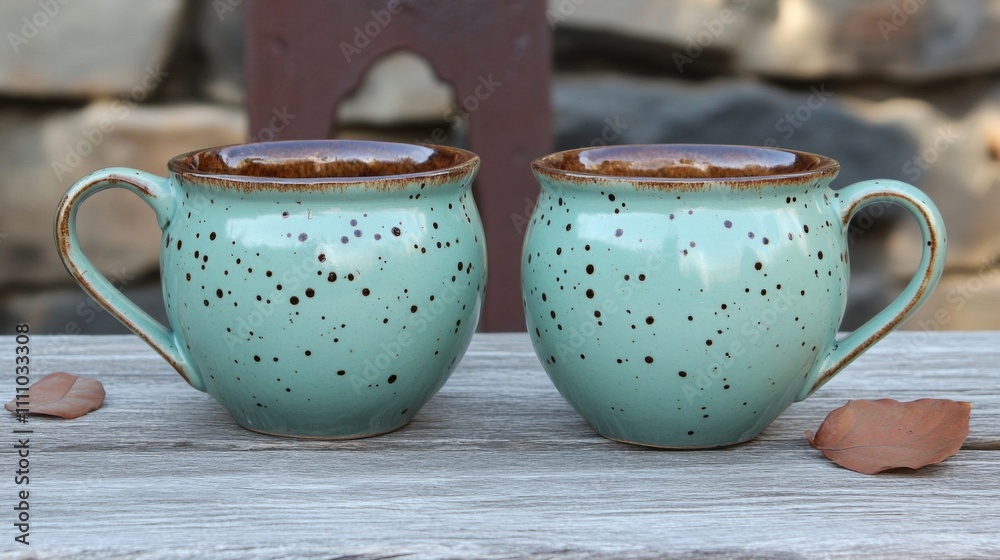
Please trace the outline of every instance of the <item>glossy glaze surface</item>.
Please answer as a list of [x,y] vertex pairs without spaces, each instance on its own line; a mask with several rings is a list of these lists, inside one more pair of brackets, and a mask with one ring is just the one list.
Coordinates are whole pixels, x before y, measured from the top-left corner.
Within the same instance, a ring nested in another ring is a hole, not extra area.
[[[792,403],[806,396],[911,312],[937,281],[943,259],[943,230],[932,206],[915,188],[871,181],[836,193],[827,186],[837,170],[836,163],[815,155],[735,147],[643,146],[556,154],[534,164],[543,190],[528,229],[522,260],[522,287],[529,334],[543,367],[562,394],[599,433],[613,439],[663,447],[710,447],[743,442],[756,436]],[[924,220],[913,204],[931,212],[927,240],[937,244],[934,252],[928,248],[916,286],[844,345],[834,341],[845,306],[849,272],[845,228],[851,214],[873,193],[902,204]],[[709,168],[738,170],[716,181],[691,172],[692,167]],[[601,170],[631,175],[637,170],[638,177],[601,175]],[[804,165],[799,169],[789,168],[788,156]]]
[[[251,153],[229,161],[252,162],[260,177],[214,166],[205,171],[176,162],[218,161],[231,148],[175,158],[168,180],[116,169],[81,180],[82,185],[131,176],[132,182],[156,188],[151,203],[162,218],[161,272],[170,332],[129,325],[173,361],[194,386],[211,394],[246,428],[271,434],[329,438],[362,437],[387,432],[406,424],[444,383],[461,358],[477,325],[485,286],[485,239],[470,188],[478,161],[471,153],[448,150],[449,164],[438,168],[430,156],[427,163],[411,166],[428,148],[380,143],[324,142],[250,146]],[[132,317],[120,293],[82,282],[86,289],[100,292],[120,317]],[[85,268],[75,246],[68,260],[71,267]],[[362,178],[346,176],[340,166],[347,165]],[[399,175],[380,174],[402,170],[414,173]],[[261,171],[265,158],[271,170]]]

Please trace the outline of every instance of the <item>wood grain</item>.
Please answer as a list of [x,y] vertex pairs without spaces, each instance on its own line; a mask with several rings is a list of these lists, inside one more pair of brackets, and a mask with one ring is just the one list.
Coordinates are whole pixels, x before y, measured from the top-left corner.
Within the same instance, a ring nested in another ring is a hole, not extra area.
[[[15,457],[12,415],[2,416],[0,513],[0,558],[514,558],[848,558],[996,558],[1000,550],[1000,333],[896,333],[875,347],[807,401],[794,405],[754,442],[722,450],[687,452],[658,451],[612,442],[596,436],[557,393],[538,364],[525,334],[479,334],[452,379],[407,428],[382,437],[344,442],[307,441],[263,436],[238,428],[215,401],[190,387],[136,337],[32,337],[33,375],[62,370],[102,379],[108,392],[104,408],[74,421],[31,417],[31,547],[14,543]],[[923,396],[973,401],[972,434],[960,453],[948,462],[917,471],[865,476],[836,467],[807,445],[802,434],[847,400],[885,397],[909,401]],[[13,340],[0,340],[0,392],[13,393]]]

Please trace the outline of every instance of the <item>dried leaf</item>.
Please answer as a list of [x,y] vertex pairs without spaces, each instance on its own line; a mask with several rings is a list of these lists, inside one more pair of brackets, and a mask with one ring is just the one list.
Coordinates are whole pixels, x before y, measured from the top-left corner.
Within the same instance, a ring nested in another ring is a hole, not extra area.
[[9,411],[14,412],[18,409],[27,409],[29,414],[38,414],[56,416],[68,419],[80,417],[100,407],[105,399],[105,389],[99,380],[80,377],[66,372],[54,372],[43,377],[29,387],[26,399],[24,394],[3,406]]
[[811,431],[804,432],[808,442],[831,460],[844,467],[863,474],[874,474],[891,469],[904,467],[914,469],[940,462],[956,454],[969,434],[969,423],[972,403],[940,399],[922,399],[906,403],[890,399],[882,399],[874,401],[854,400],[831,412],[824,421],[814,437]]

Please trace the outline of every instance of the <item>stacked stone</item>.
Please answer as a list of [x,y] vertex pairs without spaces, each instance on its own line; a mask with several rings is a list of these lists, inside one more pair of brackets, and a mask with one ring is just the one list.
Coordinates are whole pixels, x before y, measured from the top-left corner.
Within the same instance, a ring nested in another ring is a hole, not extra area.
[[[549,0],[548,13],[555,35],[557,72],[554,85],[555,145],[558,149],[613,143],[688,142],[769,145],[828,154],[844,165],[835,187],[871,177],[909,181],[929,193],[943,212],[949,233],[948,269],[932,299],[903,327],[915,330],[1000,328],[1000,230],[994,217],[1000,206],[1000,0],[941,2],[918,0],[837,1],[832,0]],[[0,332],[8,332],[17,321],[32,321],[42,332],[121,332],[121,328],[76,288],[53,250],[51,223],[56,201],[74,180],[105,165],[126,165],[163,175],[170,156],[204,146],[269,139],[273,131],[248,131],[243,110],[241,0],[129,2],[122,0],[36,0],[0,4],[0,27],[6,43],[0,50],[0,289]],[[354,136],[416,141],[442,126],[449,130],[449,143],[461,144],[461,114],[450,87],[439,82],[427,61],[409,53],[385,57],[339,108],[340,131]],[[159,234],[149,210],[135,197],[116,191],[93,198],[80,213],[80,233],[91,256],[114,282],[159,315],[163,312],[156,280]],[[921,249],[913,222],[894,208],[875,208],[855,219],[849,231],[853,271],[845,329],[854,327],[888,303],[909,279]]]
[[[924,330],[1000,328],[1000,170],[1000,1],[932,2],[921,0],[883,0],[871,2],[840,2],[833,0],[615,0],[550,0],[548,13],[556,31],[557,59],[564,70],[556,83],[557,144],[562,147],[605,143],[682,142],[769,145],[822,153],[841,161],[843,170],[834,187],[865,179],[888,178],[911,182],[927,192],[942,210],[950,237],[947,271],[933,297],[903,328]],[[910,279],[920,254],[920,238],[911,219],[890,207],[870,211],[855,219],[849,232],[853,270],[845,328],[853,328],[887,304]]]
[[[0,226],[0,332],[10,332],[16,322],[30,321],[34,333],[125,332],[78,288],[63,267],[54,248],[52,222],[58,200],[75,180],[102,167],[124,165],[163,175],[170,156],[205,146],[242,142],[247,136],[239,75],[240,25],[238,10],[216,12],[212,3],[165,0],[156,2],[39,0],[0,4],[0,27],[4,40],[0,48]],[[159,233],[151,210],[135,196],[117,190],[93,197],[79,213],[79,231],[88,253],[112,281],[162,319],[164,314],[157,281]]]

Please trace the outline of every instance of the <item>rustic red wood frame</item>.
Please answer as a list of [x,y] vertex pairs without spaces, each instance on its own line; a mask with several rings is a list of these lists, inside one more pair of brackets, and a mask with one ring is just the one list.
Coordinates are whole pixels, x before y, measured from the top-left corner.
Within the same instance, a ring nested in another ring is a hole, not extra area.
[[[551,151],[550,81],[552,70],[551,35],[543,0],[419,0],[338,1],[300,0],[293,3],[248,1],[245,16],[245,70],[250,131],[271,130],[275,140],[322,138],[336,135],[336,105],[354,91],[374,62],[386,54],[405,49],[427,58],[440,79],[453,85],[457,102],[467,110],[468,148],[481,156],[483,164],[473,187],[483,217],[488,245],[488,283],[485,308],[480,324],[481,331],[519,331],[525,328],[520,294],[519,267],[524,225],[539,190],[529,170],[530,160]],[[277,110],[294,116],[278,127],[269,126]]]

